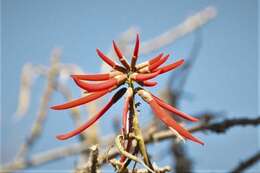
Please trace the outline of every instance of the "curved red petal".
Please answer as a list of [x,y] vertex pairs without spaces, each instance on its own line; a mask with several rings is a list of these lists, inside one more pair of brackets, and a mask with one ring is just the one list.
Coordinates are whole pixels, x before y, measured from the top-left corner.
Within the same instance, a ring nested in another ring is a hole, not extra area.
[[146,80],[147,81],[138,82],[140,85],[148,87],[152,87],[157,85],[158,83],[154,81],[150,81]]
[[180,59],[182,60],[179,60],[176,62],[168,65],[160,68],[154,71],[156,71],[161,70],[160,74],[162,74],[174,69],[182,65],[183,63],[184,65],[184,59]]
[[81,88],[88,91],[89,92],[99,91],[107,89],[117,85],[118,83],[118,81],[114,78],[107,80],[103,82],[95,83],[90,83],[84,82],[78,79],[76,79],[74,78],[75,83]]
[[160,54],[156,56],[153,58],[152,58],[147,62],[149,62],[149,66],[150,65],[156,62],[161,59],[161,58],[163,55],[163,53],[160,53]]
[[75,100],[70,101],[66,103],[60,105],[52,106],[51,109],[58,110],[62,110],[67,109],[78,106],[84,104],[88,103],[99,98],[103,96],[110,91],[108,90],[104,90],[104,91],[89,93],[89,95],[83,97]]
[[166,56],[160,59],[149,66],[149,71],[153,71],[154,70],[161,65],[167,61],[170,55],[168,53]]
[[100,111],[100,112],[93,117],[88,121],[82,125],[78,128],[65,134],[59,135],[58,134],[57,139],[61,140],[65,140],[79,134],[86,129],[95,123],[98,119],[102,117],[107,110],[123,96],[126,90],[126,88],[123,88],[119,90],[110,100]]
[[151,79],[159,75],[160,73],[160,71],[156,71],[156,72],[145,74],[137,74],[134,79],[134,80],[139,81],[143,81]]
[[131,68],[135,68],[136,62],[138,58],[139,49],[140,45],[139,34],[137,34],[136,39],[135,45],[132,58],[131,61]]
[[98,49],[96,49],[97,53],[102,60],[107,63],[107,64],[113,68],[117,67],[116,66],[116,63],[108,57]]
[[123,55],[121,51],[117,45],[116,44],[114,40],[113,41],[113,47],[119,59],[123,58]]
[[130,69],[130,66],[126,59],[124,57],[121,51],[117,45],[116,44],[114,40],[113,43],[113,47],[122,65],[126,67],[128,69]]
[[161,58],[163,55],[163,53],[160,54],[153,58],[149,60],[136,65],[136,69],[139,70],[140,70],[147,67],[148,66],[156,62],[161,59]]
[[157,103],[154,99],[153,99],[149,101],[149,104],[151,107],[156,116],[167,125],[167,126],[172,128],[176,130],[179,134],[188,139],[200,144],[204,145],[204,143],[202,141],[195,137],[189,132],[181,126],[165,112]]
[[70,76],[74,79],[76,78],[80,80],[84,80],[95,81],[99,81],[106,80],[110,79],[110,77],[109,73],[104,73],[102,74],[92,74],[76,75],[72,75]]
[[197,122],[198,120],[198,119],[187,114],[183,112],[182,112],[168,104],[164,102],[164,101],[153,95],[152,95],[153,97],[159,105],[163,108],[168,110],[169,111],[170,111],[175,114],[185,119],[193,122]]

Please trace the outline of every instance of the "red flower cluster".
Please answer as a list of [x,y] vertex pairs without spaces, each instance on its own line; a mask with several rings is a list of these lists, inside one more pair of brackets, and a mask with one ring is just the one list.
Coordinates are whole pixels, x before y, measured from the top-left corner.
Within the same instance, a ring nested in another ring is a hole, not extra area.
[[[157,85],[157,83],[149,80],[161,74],[165,73],[178,67],[184,63],[183,59],[177,61],[171,64],[161,67],[160,66],[169,59],[169,55],[164,56],[161,54],[145,62],[136,65],[139,49],[139,36],[137,35],[134,51],[132,57],[130,65],[114,41],[113,42],[113,47],[122,66],[112,60],[98,49],[96,51],[100,58],[106,63],[114,69],[108,73],[98,74],[73,75],[71,76],[77,85],[88,92],[84,97],[59,105],[51,107],[52,109],[59,110],[67,109],[88,103],[99,98],[112,91],[124,84],[128,84],[129,88],[122,88],[114,94],[114,95],[104,107],[92,118],[77,129],[65,134],[57,136],[57,139],[64,140],[74,136],[82,132],[93,124],[114,104],[125,94],[125,102],[123,110],[123,130],[126,134],[128,132],[127,125],[129,101],[132,99],[134,94],[137,93],[143,100],[149,104],[155,115],[169,127],[175,129],[181,136],[203,145],[203,142],[193,136],[166,113],[164,109],[165,109],[187,120],[194,122],[199,120],[178,110],[147,91],[141,87],[133,89],[130,85],[133,81],[142,86],[149,87]],[[99,81],[98,83],[86,82],[87,81]]]

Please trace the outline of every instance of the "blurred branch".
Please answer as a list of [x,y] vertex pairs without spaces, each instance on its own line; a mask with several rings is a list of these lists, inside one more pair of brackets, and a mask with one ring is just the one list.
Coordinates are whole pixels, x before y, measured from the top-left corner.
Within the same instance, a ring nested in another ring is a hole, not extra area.
[[175,172],[178,173],[183,173],[183,172],[187,173],[191,173],[192,171],[192,163],[191,159],[187,156],[187,154],[185,150],[185,147],[182,143],[175,141],[171,144],[171,149],[175,159]]
[[17,109],[15,115],[17,115],[19,117],[24,116],[28,109],[30,101],[31,91],[31,87],[34,81],[38,76],[47,74],[47,68],[41,65],[35,66],[29,63],[28,63],[24,65],[21,73],[20,82],[20,90],[19,94],[18,101]]
[[203,131],[204,130],[213,132],[218,133],[225,133],[229,128],[237,126],[256,126],[260,124],[260,117],[255,117],[257,118],[244,118],[230,119],[224,120],[220,122],[210,124],[202,126]]
[[239,163],[237,167],[236,167],[230,172],[233,173],[239,173],[243,172],[247,169],[255,164],[260,161],[260,151],[257,151],[256,153],[244,161]]
[[[184,65],[177,72],[177,73],[174,71],[172,72],[170,77],[169,78],[169,82],[167,86],[172,86],[176,80],[177,79],[179,79],[180,80],[178,84],[179,85],[175,87],[178,88],[179,96],[178,94],[177,99],[183,92],[183,90],[189,75],[196,60],[197,59],[202,46],[203,41],[202,34],[202,30],[200,29],[195,32],[195,36],[194,40],[193,45],[188,56],[188,59],[186,60]],[[177,76],[181,76],[179,78],[175,77]]]
[[[83,143],[76,143],[65,147],[54,149],[38,154],[36,154],[27,160],[17,160],[2,167],[1,166],[1,170],[12,172],[12,171],[26,168],[40,165],[45,164],[52,161],[62,159],[72,155],[75,155],[87,151],[89,152],[89,146]],[[217,133],[224,132],[228,129],[232,127],[241,126],[256,126],[260,124],[260,117],[255,118],[242,118],[222,120],[221,122],[206,124],[202,124],[188,129],[190,132],[209,131]],[[144,133],[144,137],[145,143],[150,144],[156,142],[162,141],[163,140],[175,138],[175,134],[170,130],[156,131],[158,132],[151,131],[148,133]],[[119,154],[117,148],[112,148],[108,154],[103,155],[99,156],[99,164],[102,165],[110,159],[115,157]],[[110,141],[114,139],[110,139],[105,143],[111,143]]]
[[90,148],[89,159],[85,165],[81,166],[81,168],[80,169],[76,169],[75,173],[97,173],[98,165],[98,149],[96,145],[95,145],[91,147]]
[[[260,117],[256,117],[258,118],[251,118],[253,119],[245,118],[232,119],[224,120],[218,123],[202,124],[188,129],[188,131],[192,132],[192,133],[200,131],[209,131],[217,133],[224,132],[228,129],[232,127],[241,126],[256,126],[260,124]],[[150,144],[148,143],[158,142],[163,140],[175,138],[176,137],[174,133],[170,130],[163,130],[161,131],[149,133],[145,133],[144,136],[145,143]],[[111,149],[109,154],[106,156],[100,157],[100,163],[104,163],[106,160],[107,157],[109,159],[115,157],[118,153],[118,151],[113,149]]]
[[[150,40],[143,42],[139,52],[142,54],[147,54],[158,49],[168,45],[174,42],[178,39],[195,30],[196,29],[200,28],[201,26],[205,24],[216,16],[216,9],[213,7],[208,7],[198,12],[194,15],[187,18],[184,22],[180,24],[176,27],[174,27],[154,38]],[[130,45],[128,49],[127,49],[129,52],[125,52],[127,56],[129,54],[130,56],[130,51],[133,46],[134,45]]]
[[[258,118],[239,118],[223,120],[220,122],[216,122],[207,124],[203,124],[193,127],[189,129],[190,132],[207,131],[209,131],[217,133],[223,133],[227,130],[232,127],[243,126],[258,126],[260,123],[260,117],[256,117]],[[158,132],[154,134],[151,135],[149,140],[159,141],[173,137],[175,137],[174,136],[171,131],[172,130],[166,130],[164,131]]]
[[36,154],[35,154],[28,159],[22,158],[24,159],[19,159],[15,160],[11,163],[3,166],[3,168],[1,165],[0,172],[5,172],[5,173],[9,172],[13,172],[18,170],[36,166],[45,164],[55,160],[63,159],[69,156],[79,154],[84,151],[89,151],[89,147],[84,144],[79,142],[80,143],[71,144],[67,146],[53,149]]
[[48,105],[49,102],[51,98],[51,96],[54,90],[55,80],[58,74],[58,66],[60,54],[60,50],[55,50],[53,53],[51,60],[51,65],[49,70],[48,71],[47,77],[48,81],[42,96],[37,116],[35,122],[33,123],[31,131],[26,140],[21,146],[17,154],[15,159],[20,159],[26,157],[27,153],[30,148],[35,142],[39,137],[41,135],[43,126],[47,115]]

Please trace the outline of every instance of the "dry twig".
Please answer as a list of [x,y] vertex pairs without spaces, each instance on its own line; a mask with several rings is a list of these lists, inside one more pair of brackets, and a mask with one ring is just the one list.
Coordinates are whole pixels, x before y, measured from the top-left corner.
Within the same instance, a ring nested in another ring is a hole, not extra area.
[[[33,155],[30,159],[26,160],[17,160],[1,167],[2,172],[4,170],[10,172],[17,170],[44,164],[55,160],[62,159],[66,157],[78,154],[89,150],[89,147],[82,143],[77,143],[65,147],[54,149],[37,154]],[[193,127],[188,130],[191,132],[205,131],[219,132],[217,133],[224,132],[231,127],[242,126],[256,126],[260,124],[260,117],[255,118],[241,118],[225,120],[217,123],[204,124]],[[161,130],[163,131],[149,133],[151,134],[144,133],[144,138],[146,145],[154,142],[158,142],[163,140],[175,138],[175,136],[171,130]],[[119,154],[117,148],[112,148],[108,154],[99,156],[99,165],[102,165],[107,162],[106,158],[110,159],[115,157]],[[223,127],[222,123],[225,124]],[[111,139],[107,140],[111,141]],[[108,142],[106,143],[112,143]]]
[[257,151],[256,153],[244,161],[238,164],[238,166],[234,168],[231,172],[232,173],[239,173],[243,172],[247,169],[255,164],[260,161],[260,151]]

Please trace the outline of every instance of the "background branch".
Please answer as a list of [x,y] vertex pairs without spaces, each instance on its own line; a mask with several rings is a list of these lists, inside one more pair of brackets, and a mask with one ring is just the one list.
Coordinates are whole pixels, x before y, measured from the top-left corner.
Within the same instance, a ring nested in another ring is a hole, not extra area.
[[236,166],[231,172],[232,173],[239,173],[243,172],[247,169],[255,164],[260,161],[260,151],[257,151],[256,153],[244,161],[243,161]]
[[[1,167],[1,171],[12,172],[15,170],[24,169],[30,167],[41,165],[52,161],[66,158],[66,157],[78,154],[82,152],[89,151],[89,147],[83,143],[76,143],[71,145],[64,147],[59,148],[50,150],[45,152],[33,155],[30,159],[26,160],[22,159],[23,160],[17,160]],[[188,129],[190,132],[207,131],[211,131],[217,133],[224,132],[232,127],[241,126],[256,126],[260,124],[260,117],[255,118],[242,118],[222,120],[221,122],[205,124],[202,124]],[[149,144],[151,143],[158,142],[163,140],[175,138],[175,136],[171,130],[164,130],[148,133],[144,133],[144,137],[145,143]],[[115,157],[119,154],[117,148],[112,148],[108,154],[103,155],[99,156],[99,164],[102,165],[110,159]],[[112,139],[107,140],[102,142],[111,144],[109,143],[114,140],[113,136]]]

